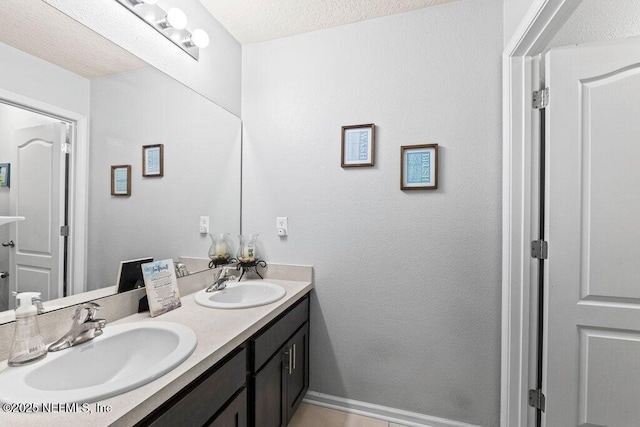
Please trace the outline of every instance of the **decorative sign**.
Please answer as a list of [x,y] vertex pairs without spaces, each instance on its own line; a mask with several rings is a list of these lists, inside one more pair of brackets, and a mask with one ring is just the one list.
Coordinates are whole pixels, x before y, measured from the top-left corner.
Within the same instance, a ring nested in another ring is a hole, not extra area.
[[0,187],[10,187],[10,164],[8,163],[0,163]]
[[181,306],[181,304],[173,260],[169,259],[160,261],[143,264],[141,266],[144,279],[145,287],[149,303],[151,317],[155,317],[177,308]]
[[364,125],[342,126],[342,144],[341,148],[342,156],[341,165],[343,168],[348,167],[353,167],[374,166],[375,148],[375,124],[364,124]]
[[438,144],[431,144],[427,145],[401,146],[401,190],[426,189],[437,189],[437,166]]
[[164,144],[157,144],[155,145],[151,145],[143,146],[143,177],[163,177]]
[[111,166],[111,195],[116,196],[130,196],[131,192],[131,165],[117,165],[115,166]]

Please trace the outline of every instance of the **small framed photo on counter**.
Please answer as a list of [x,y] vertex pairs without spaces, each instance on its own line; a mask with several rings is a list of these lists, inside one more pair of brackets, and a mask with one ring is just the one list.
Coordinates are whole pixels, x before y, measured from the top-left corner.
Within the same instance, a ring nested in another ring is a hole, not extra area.
[[341,165],[343,168],[350,167],[369,167],[374,166],[375,160],[375,124],[361,124],[363,125],[342,126],[341,151]]
[[111,196],[131,196],[131,165],[116,165],[111,167]]
[[426,144],[424,145],[401,146],[401,190],[438,189],[438,144]]
[[156,144],[154,145],[147,145],[143,146],[143,177],[163,177],[164,145],[162,144]]
[[173,258],[159,261],[141,264],[143,278],[148,299],[151,317],[155,317],[172,310],[181,307],[181,302],[173,260]]

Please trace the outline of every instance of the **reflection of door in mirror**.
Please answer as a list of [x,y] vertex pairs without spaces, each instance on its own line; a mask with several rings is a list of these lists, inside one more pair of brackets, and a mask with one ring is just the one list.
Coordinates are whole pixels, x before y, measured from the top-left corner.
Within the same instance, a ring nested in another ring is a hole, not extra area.
[[48,116],[14,106],[0,103],[0,161],[12,164],[10,186],[0,188],[0,215],[19,215],[27,218],[23,221],[0,228],[0,241],[14,243],[0,248],[0,271],[8,272],[5,278],[0,279],[0,311],[15,305],[10,292],[40,291],[44,300],[54,299],[64,295],[65,271],[64,267],[66,240],[61,234],[61,226],[65,224],[66,210],[65,196],[67,155],[62,152],[66,139],[68,125]]

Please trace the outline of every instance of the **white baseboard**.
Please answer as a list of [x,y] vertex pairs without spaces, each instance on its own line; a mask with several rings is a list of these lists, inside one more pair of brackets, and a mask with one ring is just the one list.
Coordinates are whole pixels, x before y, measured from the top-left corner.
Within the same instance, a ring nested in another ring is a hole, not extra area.
[[481,427],[476,425],[441,418],[383,406],[355,400],[342,398],[317,392],[309,391],[303,400],[306,403],[338,410],[390,422],[412,427]]

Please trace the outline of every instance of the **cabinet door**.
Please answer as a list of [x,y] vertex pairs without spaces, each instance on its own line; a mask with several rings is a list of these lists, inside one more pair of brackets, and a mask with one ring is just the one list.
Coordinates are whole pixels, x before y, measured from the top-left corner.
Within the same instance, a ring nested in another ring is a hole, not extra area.
[[284,394],[285,388],[283,382],[284,376],[283,371],[285,368],[283,361],[283,352],[277,352],[254,377],[254,388],[255,394],[253,427],[280,427],[286,425],[284,411],[285,407],[284,400]]
[[284,370],[283,374],[285,378],[285,391],[286,417],[287,425],[293,416],[298,406],[302,400],[308,388],[309,380],[309,368],[308,364],[309,358],[309,327],[307,322],[290,340],[285,347],[285,353],[287,357],[287,368],[290,360],[291,365],[289,369]]
[[247,393],[245,388],[224,410],[207,426],[212,427],[247,427]]

